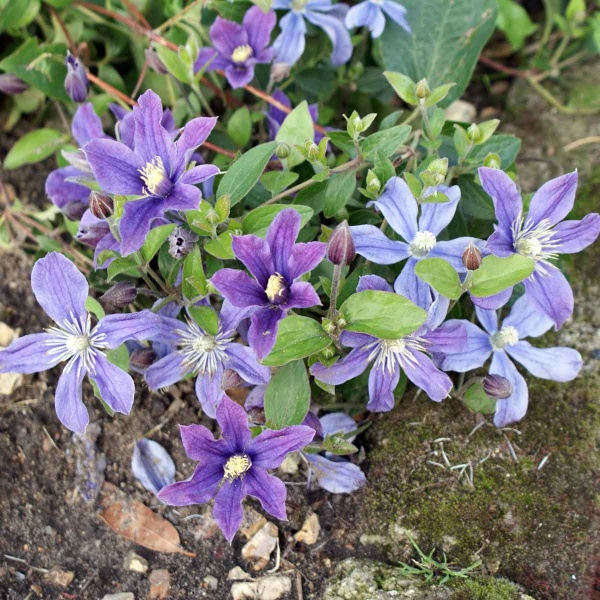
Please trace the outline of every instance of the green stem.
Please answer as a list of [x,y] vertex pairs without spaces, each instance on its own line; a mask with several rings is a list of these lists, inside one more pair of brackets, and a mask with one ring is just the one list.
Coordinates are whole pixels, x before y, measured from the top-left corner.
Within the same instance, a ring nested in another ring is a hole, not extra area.
[[330,321],[335,324],[338,315],[337,308],[337,300],[341,278],[342,269],[342,265],[334,265],[331,288],[330,299],[330,305],[328,315]]

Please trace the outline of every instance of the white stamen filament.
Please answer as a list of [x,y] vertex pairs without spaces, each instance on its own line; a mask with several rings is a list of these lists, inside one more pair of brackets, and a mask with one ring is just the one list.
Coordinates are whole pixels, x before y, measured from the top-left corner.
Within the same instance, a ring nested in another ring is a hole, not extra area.
[[431,231],[418,231],[410,245],[411,254],[416,258],[425,258],[431,250],[435,247],[437,242],[436,237]]
[[225,351],[229,343],[234,339],[231,331],[223,332],[219,332],[215,337],[206,333],[192,320],[188,320],[188,326],[187,330],[181,332],[181,339],[179,343],[179,351],[184,357],[182,365],[187,372],[191,372],[195,375],[203,375],[207,374],[211,376],[217,371],[219,365],[227,360],[228,357]]
[[148,195],[160,195],[159,192],[161,186],[168,177],[162,160],[158,155],[152,161],[147,163],[143,168],[138,170],[141,174],[141,178],[145,184],[144,193]]
[[513,326],[505,326],[497,332],[492,335],[491,339],[494,350],[502,350],[507,346],[516,344],[519,340],[519,335],[517,329]]
[[418,364],[418,360],[411,351],[426,352],[425,346],[427,343],[425,339],[415,336],[406,336],[408,337],[392,340],[383,340],[376,342],[368,360],[375,360],[375,367],[385,369],[391,374],[395,371],[397,365],[402,366],[407,363]]
[[555,250],[558,244],[552,240],[555,233],[552,228],[552,224],[547,219],[543,219],[535,226],[531,218],[525,221],[521,212],[512,226],[512,231],[515,251],[536,261],[536,270],[543,275],[547,275],[546,267],[551,266],[548,261],[557,258],[558,254]]

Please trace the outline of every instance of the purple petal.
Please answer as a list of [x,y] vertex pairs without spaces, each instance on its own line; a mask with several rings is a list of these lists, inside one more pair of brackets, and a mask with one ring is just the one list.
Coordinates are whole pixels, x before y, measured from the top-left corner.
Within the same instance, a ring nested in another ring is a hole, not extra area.
[[212,374],[199,374],[196,379],[195,388],[196,394],[201,404],[204,413],[211,418],[215,418],[217,409],[224,395],[221,385],[224,370],[223,365],[219,363],[216,371]]
[[85,103],[78,108],[73,118],[71,128],[72,133],[80,148],[93,139],[107,137],[103,132],[101,119],[95,112],[92,103]]
[[184,211],[197,209],[201,198],[201,193],[199,189],[194,186],[179,182],[177,182],[169,195],[165,200],[165,210],[179,210]]
[[240,526],[243,519],[243,514],[242,501],[246,494],[246,489],[245,478],[238,478],[231,481],[225,479],[221,488],[216,495],[214,504],[213,517],[221,529],[230,544]]
[[528,403],[528,390],[526,381],[503,351],[494,353],[489,372],[506,378],[511,384],[513,388],[513,393],[507,399],[497,400],[494,422],[497,427],[504,427],[512,423],[519,421],[526,414]]
[[122,256],[127,256],[139,250],[142,246],[151,228],[152,221],[162,218],[167,207],[165,199],[152,196],[144,199],[126,202],[123,211],[123,216],[120,223],[121,245],[121,250]]
[[62,325],[66,322],[71,323],[76,319],[82,326],[87,321],[87,314],[85,304],[89,290],[86,278],[69,259],[59,253],[51,252],[43,258],[38,260],[34,265],[31,276],[31,283],[34,294],[38,302],[49,316],[58,324]]
[[498,330],[498,322],[497,315],[496,311],[482,309],[476,306],[476,311],[477,317],[479,321],[482,325],[485,331],[490,335],[494,333]]
[[581,221],[565,221],[557,224],[554,228],[554,235],[552,242],[555,246],[552,250],[560,254],[579,252],[590,245],[597,239],[600,233],[600,215],[597,213],[587,214]]
[[157,390],[161,388],[165,388],[181,380],[186,373],[182,364],[183,356],[177,352],[171,352],[151,365],[145,372],[145,378],[148,385],[152,390]]
[[464,349],[467,344],[467,331],[465,325],[469,321],[452,320],[443,324],[436,329],[427,333],[422,336],[428,343],[426,348],[429,353],[435,353],[450,354],[459,353]]
[[341,332],[340,338],[341,344],[348,347],[355,348],[365,346],[369,344],[372,344],[378,341],[376,338],[367,334],[357,333],[345,330]]
[[399,381],[400,375],[400,370],[397,366],[392,372],[388,371],[385,367],[374,366],[371,370],[368,383],[369,393],[369,400],[367,404],[367,410],[374,412],[386,412],[392,410],[395,404],[394,391]]
[[161,489],[174,482],[176,468],[172,459],[168,453],[161,445],[154,441],[143,438],[135,444],[133,454],[131,467],[133,475],[141,482],[145,489],[155,494],[157,494]]
[[356,347],[348,355],[339,360],[330,367],[326,367],[320,363],[313,364],[310,368],[310,373],[316,378],[325,383],[332,385],[336,385],[344,383],[362,374],[367,369],[372,348],[368,347]]
[[[191,120],[185,125],[181,134],[175,144],[176,159],[175,163],[184,169],[191,157],[194,150],[203,144],[209,136],[216,124],[218,118],[198,117]],[[191,181],[187,183],[195,183]]]
[[167,504],[175,506],[184,506],[194,504],[202,504],[213,498],[217,491],[219,484],[223,477],[223,472],[222,465],[216,464],[200,464],[196,468],[193,474],[189,479],[169,485],[163,488],[157,495],[160,500]]
[[60,376],[55,393],[55,409],[58,417],[62,424],[70,430],[79,433],[83,433],[89,422],[89,417],[88,412],[82,400],[82,384],[83,378],[86,372],[79,358],[72,363],[69,363],[67,367]]
[[[475,325],[467,321],[461,322],[466,331],[467,339],[463,348],[459,351],[444,355],[439,363],[442,370],[447,371],[466,372],[481,367],[489,357],[492,352],[492,348],[490,336]],[[457,321],[450,320],[445,323],[449,326]]]
[[214,48],[210,47],[204,47],[199,49],[198,55],[194,64],[194,73],[198,73],[210,61],[207,71],[213,71],[213,70],[225,68],[229,63],[222,58]]
[[244,307],[246,308],[237,307],[227,300],[224,300],[220,312],[220,318],[222,331],[226,332],[235,329],[242,320],[250,316],[254,309],[253,307]]
[[351,226],[350,229],[357,253],[377,264],[395,264],[410,256],[409,245],[403,242],[390,240],[379,228],[372,225]]
[[275,517],[282,520],[287,520],[286,505],[286,496],[287,494],[285,484],[279,479],[267,473],[266,470],[258,467],[253,467],[245,477],[248,495],[252,496],[258,499],[266,512]]
[[306,454],[305,457],[309,462],[319,484],[322,488],[331,493],[350,493],[356,491],[362,487],[367,481],[364,474],[358,466],[346,461],[335,462],[323,456],[312,454]]
[[393,289],[391,285],[381,277],[376,275],[367,275],[359,277],[359,282],[356,289],[356,292],[364,291],[369,290],[373,290],[389,292],[393,292]]
[[426,195],[431,195],[437,190],[447,195],[450,201],[442,203],[423,203],[421,206],[421,213],[418,226],[420,231],[429,231],[436,236],[444,229],[448,226],[455,214],[461,195],[460,188],[456,186],[449,187],[445,186],[439,186],[436,188],[431,188]]
[[409,33],[411,33],[411,29],[406,19],[406,15],[407,11],[402,5],[398,3],[393,0],[383,0],[382,7],[383,11],[397,24],[403,28]]
[[398,177],[392,177],[387,183],[384,191],[377,201],[373,203],[382,213],[394,231],[400,235],[406,242],[410,243],[413,239],[418,229],[417,222],[418,205],[408,186],[405,181]]
[[[250,392],[246,398],[244,408],[248,411],[255,408],[262,409],[264,406],[264,400],[266,385],[256,385]],[[310,412],[307,414],[311,414]]]
[[535,377],[562,382],[571,381],[577,376],[582,366],[582,358],[579,352],[573,349],[564,347],[545,348],[541,349],[534,347],[527,341],[520,341],[516,344],[506,347],[506,352],[515,360],[524,366]]
[[184,172],[181,176],[178,181],[179,184],[198,184],[206,181],[220,173],[220,169],[213,165],[198,165]]
[[180,425],[180,434],[185,451],[188,457],[204,464],[214,463],[222,466],[230,456],[225,444],[222,439],[216,441],[210,430],[203,426],[194,424],[188,426]]
[[270,369],[260,364],[257,359],[252,349],[237,343],[233,343],[228,346],[226,352],[229,358],[227,366],[235,371],[247,382],[252,384],[263,385],[267,383],[270,379]]
[[502,326],[511,326],[516,328],[519,335],[519,339],[530,337],[539,337],[548,331],[553,326],[553,321],[528,301],[527,295],[522,295],[514,304],[509,315],[504,320]]
[[373,38],[377,38],[381,36],[385,27],[385,18],[380,6],[369,0],[366,0],[350,8],[345,19],[345,26],[349,29],[365,26],[369,29]]
[[301,223],[301,218],[299,213],[293,209],[285,209],[279,212],[269,227],[267,232],[266,239],[271,250],[275,271],[283,275],[286,280],[290,280],[289,264],[293,248],[299,232]]
[[488,297],[480,298],[470,295],[470,298],[473,304],[478,307],[485,310],[497,310],[506,304],[512,295],[513,290],[513,286],[512,286],[503,291]]
[[229,65],[225,68],[225,75],[232,88],[237,89],[249,84],[254,79],[254,67],[251,63],[245,66]]
[[299,243],[294,245],[292,251],[289,263],[289,271],[290,279],[294,280],[307,272],[311,271],[319,265],[325,256],[326,248],[326,244],[321,242],[309,242],[307,243]]
[[314,437],[315,431],[313,428],[301,425],[290,426],[280,430],[265,430],[252,440],[247,447],[247,452],[251,459],[253,467],[258,467],[264,469],[273,469],[278,468],[289,453],[300,450],[310,443]]
[[[354,431],[357,429],[357,425],[353,418],[345,413],[337,412],[327,414],[320,418],[323,437],[326,435],[332,435],[340,433],[345,435]],[[348,441],[353,441],[354,437],[348,439]]]
[[88,205],[90,190],[85,186],[72,182],[66,180],[67,178],[81,176],[82,172],[75,167],[71,166],[56,169],[49,174],[45,183],[45,193],[55,205],[69,217],[75,220],[81,217],[85,211]]
[[447,374],[438,369],[429,357],[422,352],[412,352],[417,362],[407,361],[403,361],[402,366],[407,377],[411,382],[425,391],[431,400],[440,402],[448,396],[453,386],[452,381]]
[[351,57],[353,48],[351,39],[344,23],[344,20],[335,14],[325,14],[305,9],[304,14],[305,18],[313,24],[321,28],[331,40],[333,48],[331,58],[331,62],[334,67],[340,66],[346,63]]
[[269,246],[266,240],[253,235],[245,235],[243,236],[233,236],[232,243],[232,248],[235,255],[249,270],[263,289],[266,288],[269,278],[275,271]]
[[309,307],[321,305],[320,299],[313,286],[308,282],[297,282],[291,285],[288,298],[282,307],[286,309],[291,308],[309,308]]
[[50,334],[44,333],[26,335],[13,341],[6,349],[0,349],[0,373],[23,373],[27,374],[39,372],[47,370],[57,365],[61,360],[60,353],[49,353],[49,348],[48,343],[55,337]]
[[99,353],[95,356],[94,365],[94,370],[89,372],[88,375],[97,385],[101,395],[106,404],[111,407],[114,411],[125,414],[129,414],[133,405],[135,390],[135,386],[133,380],[130,375],[115,365],[109,362],[103,354]]
[[534,195],[531,199],[528,214],[528,220],[532,221],[534,225],[539,224],[542,220],[546,220],[549,224],[553,225],[564,219],[573,208],[578,180],[578,173],[575,171],[546,182]]
[[239,270],[224,268],[215,273],[210,280],[213,286],[232,304],[239,307],[256,306],[263,306],[267,304],[268,300],[263,288],[246,273]]
[[268,306],[255,311],[251,318],[251,324],[248,335],[248,340],[251,347],[254,351],[259,360],[264,359],[272,349],[275,344],[279,321],[287,315],[285,311],[275,307]]
[[258,6],[254,6],[245,13],[243,20],[243,26],[247,33],[249,45],[253,48],[256,55],[269,45],[271,33],[276,23],[276,16],[275,12],[271,10],[265,13]]
[[275,61],[278,63],[284,63],[290,65],[295,64],[302,55],[305,48],[306,25],[302,15],[290,10],[286,15],[282,17],[279,23],[281,32],[276,39],[273,45],[275,53]]
[[558,268],[549,265],[546,269],[548,275],[543,275],[536,271],[523,282],[528,300],[535,308],[550,318],[554,323],[557,331],[573,313],[574,303],[573,292],[566,278]]
[[219,17],[217,17],[210,30],[210,36],[214,47],[219,53],[225,57],[230,58],[233,52],[236,47],[248,44],[248,36],[242,25]]
[[125,145],[116,141],[104,139],[93,139],[83,148],[94,175],[102,190],[106,192],[125,195],[143,195],[143,186],[140,171],[144,166],[143,160],[129,148]]
[[148,90],[138,98],[138,106],[134,107],[133,111],[135,122],[134,147],[136,154],[142,158],[145,163],[150,163],[158,157],[162,160],[166,172],[170,174],[174,159],[174,145],[171,135],[162,125],[163,111],[161,99],[153,90]]
[[503,229],[496,225],[494,225],[496,230],[488,239],[486,245],[486,249],[493,254],[500,257],[508,257],[515,253],[514,248],[514,242],[511,228]]
[[[176,341],[179,337],[172,334],[170,324],[172,320],[166,320],[161,316],[149,310],[144,310],[134,313],[114,314],[104,317],[95,328],[93,332],[104,334],[104,342],[108,344],[108,348],[115,348],[128,340],[142,341],[146,340],[167,341]],[[183,322],[179,328],[184,329]]]
[[406,263],[394,284],[394,289],[396,293],[404,296],[423,309],[428,311],[431,306],[434,296],[432,289],[429,285],[416,276],[414,269],[418,261],[411,257]]
[[248,419],[244,408],[239,405],[224,394],[216,412],[216,418],[222,430],[222,435],[229,452],[232,454],[241,452],[245,452],[248,445],[251,439],[251,433],[248,427]]
[[479,177],[483,187],[487,194],[492,198],[495,209],[496,217],[499,223],[498,227],[505,235],[506,239],[510,238],[510,228],[523,210],[523,205],[521,196],[514,181],[505,173],[501,170],[484,167],[480,167],[478,171]]

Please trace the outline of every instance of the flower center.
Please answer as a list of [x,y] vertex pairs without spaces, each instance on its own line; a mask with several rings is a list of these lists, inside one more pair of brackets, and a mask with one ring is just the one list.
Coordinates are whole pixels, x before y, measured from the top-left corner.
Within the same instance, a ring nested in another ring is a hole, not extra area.
[[224,466],[224,478],[232,480],[240,477],[251,468],[252,464],[250,458],[245,454],[237,454],[230,457]]
[[71,335],[66,341],[66,347],[74,354],[80,353],[84,351],[91,346],[91,344],[89,335]]
[[182,371],[187,372],[191,372],[195,375],[214,375],[220,365],[228,359],[226,351],[228,345],[233,339],[229,332],[219,332],[215,337],[206,333],[193,320],[188,320],[186,331],[181,331],[181,339],[179,343],[179,351],[183,356],[182,367]]
[[253,55],[253,50],[250,45],[246,44],[245,45],[237,46],[233,51],[231,58],[232,61],[237,64],[243,63]]
[[292,8],[293,11],[298,12],[302,12],[307,4],[308,0],[292,0],[291,4]]
[[410,245],[410,250],[413,256],[417,258],[424,258],[435,247],[437,242],[436,237],[431,231],[418,231]]
[[152,195],[164,197],[168,195],[172,188],[172,183],[165,169],[162,159],[158,155],[151,161],[146,163],[144,167],[138,171],[141,173],[141,178],[145,184],[144,193],[148,195]]
[[500,350],[504,348],[509,345],[514,345],[519,341],[519,337],[518,332],[516,328],[512,326],[505,326],[499,331],[492,335],[492,344],[495,350]]
[[269,300],[273,303],[279,303],[285,300],[285,296],[287,291],[287,287],[285,283],[284,278],[281,274],[275,273],[269,277],[265,292]]
[[404,362],[408,362],[415,364],[418,362],[412,351],[425,352],[425,340],[416,336],[408,336],[404,338],[389,340],[382,340],[376,344],[368,360],[375,359],[375,366],[386,370],[390,373],[393,373],[399,363],[400,366]]
[[371,3],[377,5],[381,5],[383,4],[383,0],[370,0]]
[[524,256],[531,258],[536,261],[536,269],[543,274],[547,273],[545,267],[549,265],[548,260],[557,258],[558,254],[555,252],[556,244],[553,240],[554,234],[551,223],[546,219],[542,219],[536,226],[530,218],[526,222],[521,213],[512,225],[513,240],[515,252]]

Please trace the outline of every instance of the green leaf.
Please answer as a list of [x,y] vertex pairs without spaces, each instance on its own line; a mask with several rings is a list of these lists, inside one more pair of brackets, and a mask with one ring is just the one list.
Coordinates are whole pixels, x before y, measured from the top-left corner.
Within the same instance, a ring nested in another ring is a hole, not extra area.
[[128,256],[126,257],[121,257],[116,259],[108,266],[107,273],[107,281],[111,281],[115,277],[120,274],[125,273],[133,277],[138,277],[139,275],[138,266],[133,256]]
[[64,134],[57,130],[48,128],[43,128],[32,131],[26,134],[15,143],[6,156],[3,167],[8,170],[15,169],[25,164],[29,164],[38,162],[50,156],[68,140],[70,136]]
[[306,99],[300,104],[290,113],[286,117],[277,133],[276,138],[276,142],[284,142],[290,145],[291,151],[290,156],[285,161],[289,169],[301,163],[305,160],[298,150],[293,147],[297,145],[303,146],[306,140],[314,141],[314,127]]
[[326,218],[331,218],[340,210],[346,205],[346,203],[352,195],[356,186],[356,178],[354,170],[349,172],[332,175],[327,182],[327,186],[324,192],[325,198],[323,206],[323,212]]
[[206,279],[203,267],[199,248],[195,247],[193,251],[185,258],[183,267],[182,286],[182,292],[185,298],[192,299],[198,296],[206,296],[208,292],[206,283]]
[[386,157],[393,155],[404,143],[410,134],[411,128],[409,125],[400,125],[383,130],[371,135],[365,139],[360,144],[360,148],[362,157],[367,160],[373,160],[378,152],[382,152]]
[[472,176],[466,175],[461,175],[456,182],[461,191],[460,208],[465,216],[471,217],[482,220],[495,220],[495,212],[492,199],[483,189],[482,187],[475,182]]
[[331,344],[331,339],[324,331],[318,321],[307,317],[291,315],[279,322],[276,343],[271,352],[262,362],[265,366],[281,366],[291,361],[304,358],[320,352]]
[[177,52],[158,44],[155,47],[159,58],[163,63],[169,72],[178,80],[184,83],[189,84],[193,82],[194,78],[193,72],[180,52]]
[[40,4],[39,0],[28,0],[25,2],[22,0],[8,0],[8,2],[1,2],[2,6],[0,9],[0,32],[4,31],[8,29],[22,28],[29,24],[37,15],[40,9]]
[[252,123],[250,113],[248,108],[245,106],[236,110],[231,116],[227,124],[227,132],[229,136],[236,145],[241,148],[245,146],[249,143],[252,133]]
[[532,22],[526,9],[516,2],[512,0],[498,0],[499,12],[497,22],[497,27],[505,33],[514,51],[521,49],[524,45],[526,38],[535,32],[539,27]]
[[269,427],[279,429],[292,425],[300,425],[309,410],[310,400],[310,387],[308,375],[303,360],[297,360],[286,364],[273,375],[266,389],[264,402],[265,416]]
[[187,309],[191,318],[207,333],[214,336],[217,335],[219,327],[219,319],[217,313],[211,308],[207,306],[191,306]]
[[99,302],[93,297],[90,296],[86,298],[85,307],[86,311],[91,312],[99,320],[105,317],[105,312],[103,308]]
[[278,142],[269,142],[255,147],[245,153],[234,162],[229,168],[221,180],[218,188],[217,197],[227,194],[230,194],[230,205],[233,207],[248,194],[257,182],[259,178],[274,152]]
[[343,435],[339,434],[327,435],[323,441],[323,449],[337,455],[348,455],[358,452],[358,448],[352,443],[345,439]]
[[407,299],[395,293],[371,290],[367,290],[352,295],[339,308],[346,322],[345,330],[369,334],[382,339],[398,339],[416,331],[425,321],[427,317],[427,313]]
[[108,361],[125,371],[127,371],[129,367],[129,353],[126,344],[123,343],[115,349],[109,350],[106,354]]
[[301,227],[305,226],[314,214],[313,209],[307,206],[297,205],[272,204],[267,206],[260,207],[250,212],[243,218],[242,224],[243,234],[253,234],[262,237],[265,235],[268,228],[278,213],[285,209],[293,208],[301,215]]
[[232,231],[225,231],[215,239],[212,239],[206,242],[205,249],[208,253],[218,258],[225,260],[230,260],[235,258],[232,248]]
[[405,74],[415,82],[427,77],[429,86],[433,89],[449,82],[456,82],[456,86],[452,88],[440,105],[447,106],[462,95],[469,82],[480,52],[494,30],[497,10],[496,0],[403,0],[402,5],[407,9],[408,21],[412,30],[410,34],[392,21],[388,19],[383,35],[377,40],[385,69]]
[[447,83],[432,90],[429,94],[425,100],[425,106],[430,107],[435,105],[442,101],[448,94],[451,88],[456,85],[453,83]]
[[413,105],[418,105],[418,100],[415,92],[416,90],[416,83],[409,77],[400,73],[389,71],[383,72],[383,74],[395,91],[399,97],[407,103]]
[[469,387],[464,394],[462,399],[465,405],[471,410],[476,413],[485,414],[493,414],[496,410],[496,400],[488,396],[485,392],[482,383],[476,383]]
[[533,259],[518,254],[514,254],[506,258],[502,258],[491,255],[483,258],[481,266],[473,272],[469,290],[472,295],[476,297],[485,297],[493,295],[519,283],[531,275],[535,267],[535,263]]
[[149,232],[141,249],[141,253],[145,261],[150,262],[160,248],[175,228],[176,224],[167,224],[154,228]]
[[452,266],[446,260],[439,258],[427,258],[417,262],[414,269],[417,276],[423,281],[427,283],[443,296],[449,299],[456,300],[462,295],[461,282],[458,274]]
[[287,188],[298,179],[299,175],[298,173],[290,171],[268,171],[263,174],[260,179],[263,186],[273,195],[275,195]]

